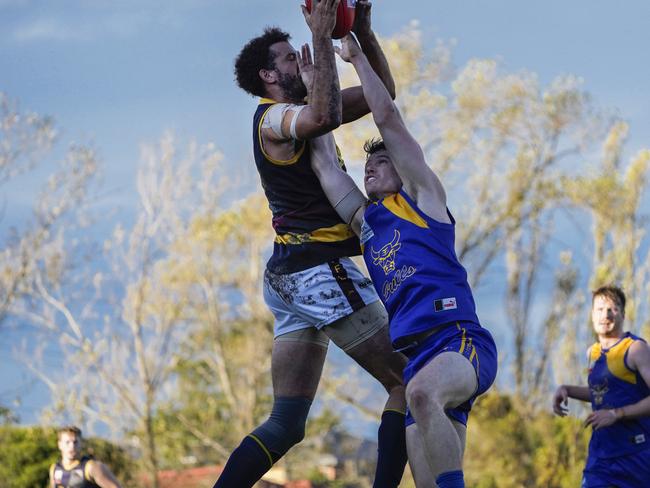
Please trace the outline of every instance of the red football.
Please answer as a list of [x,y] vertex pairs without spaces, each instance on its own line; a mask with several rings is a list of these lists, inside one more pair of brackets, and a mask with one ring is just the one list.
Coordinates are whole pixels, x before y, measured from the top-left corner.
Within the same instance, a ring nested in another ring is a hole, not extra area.
[[[336,23],[332,35],[332,39],[340,39],[350,32],[354,23],[356,0],[340,0],[337,11],[336,18]],[[311,12],[312,0],[305,0],[307,10]]]

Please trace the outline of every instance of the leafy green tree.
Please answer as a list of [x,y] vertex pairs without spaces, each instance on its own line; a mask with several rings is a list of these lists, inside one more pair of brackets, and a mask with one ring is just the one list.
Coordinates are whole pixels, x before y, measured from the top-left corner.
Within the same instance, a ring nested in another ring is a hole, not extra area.
[[492,392],[477,401],[468,425],[468,445],[465,457],[465,472],[468,486],[479,488],[516,488],[521,487],[568,488],[579,486],[586,457],[589,432],[584,429],[581,422],[574,418],[558,418],[549,413],[532,409],[516,397],[496,392]]

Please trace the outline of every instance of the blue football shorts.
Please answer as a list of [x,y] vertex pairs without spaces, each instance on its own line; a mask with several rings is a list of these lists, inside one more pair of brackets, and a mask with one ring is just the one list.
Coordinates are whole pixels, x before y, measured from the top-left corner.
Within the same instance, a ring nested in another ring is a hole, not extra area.
[[[450,418],[466,426],[469,413],[476,398],[487,391],[494,381],[497,373],[497,353],[496,346],[492,337],[488,330],[472,322],[455,322],[444,326],[415,346],[402,351],[408,356],[408,362],[404,370],[404,384],[406,385],[416,374],[420,370],[435,357],[444,352],[458,352],[470,361],[477,375],[477,390],[468,400],[456,407],[445,411]],[[414,424],[415,420],[407,407],[406,426]]]
[[583,472],[582,488],[645,488],[650,487],[650,448],[635,453],[609,458],[603,458],[589,457]]

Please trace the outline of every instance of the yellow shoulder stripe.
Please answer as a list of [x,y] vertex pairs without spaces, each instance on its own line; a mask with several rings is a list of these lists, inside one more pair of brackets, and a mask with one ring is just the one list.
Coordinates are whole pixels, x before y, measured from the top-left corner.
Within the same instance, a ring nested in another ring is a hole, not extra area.
[[594,362],[600,357],[601,353],[601,348],[602,350],[600,343],[596,342],[590,349],[590,362]]
[[86,462],[84,469],[84,478],[89,481],[92,481],[90,475],[90,468],[93,462],[93,460],[91,459]]
[[607,354],[607,367],[612,374],[618,378],[629,383],[634,384],[637,382],[635,373],[628,368],[625,363],[625,354],[634,341],[634,339],[627,337],[610,349]]
[[412,207],[399,193],[397,193],[384,198],[382,202],[385,208],[398,217],[412,223],[421,228],[427,228],[429,227],[427,223]]

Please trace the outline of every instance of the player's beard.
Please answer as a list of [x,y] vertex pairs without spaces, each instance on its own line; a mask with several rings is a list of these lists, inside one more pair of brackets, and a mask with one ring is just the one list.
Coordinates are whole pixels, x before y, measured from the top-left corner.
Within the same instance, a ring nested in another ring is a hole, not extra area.
[[301,77],[298,75],[285,74],[278,72],[279,79],[278,80],[278,84],[282,89],[285,97],[293,101],[302,102],[307,95],[307,89]]

